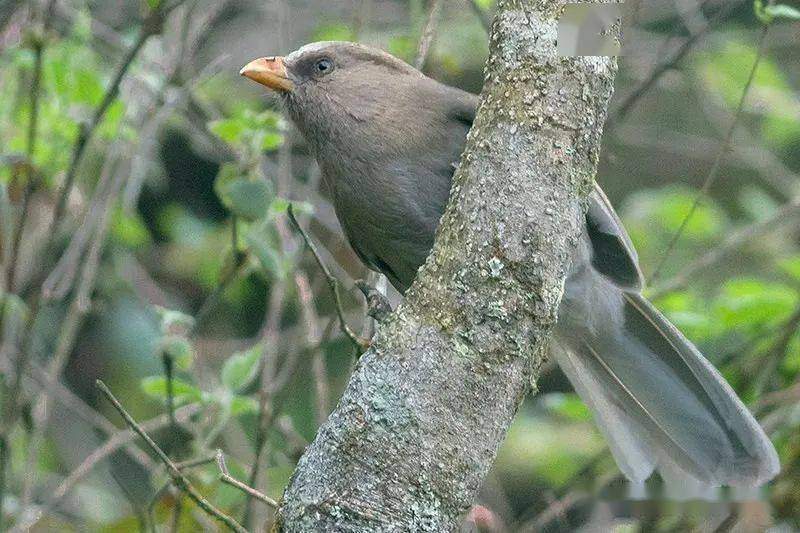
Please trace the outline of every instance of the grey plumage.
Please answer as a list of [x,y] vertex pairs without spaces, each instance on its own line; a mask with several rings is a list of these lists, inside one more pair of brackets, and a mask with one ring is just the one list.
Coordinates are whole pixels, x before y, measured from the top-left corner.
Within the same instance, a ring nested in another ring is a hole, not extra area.
[[[775,476],[779,469],[776,452],[766,435],[726,382],[690,342],[641,295],[642,279],[634,247],[602,190],[598,186],[590,197],[585,230],[576,250],[555,329],[552,353],[592,412],[624,474],[632,480],[645,480],[655,468],[675,468],[703,483],[715,485],[758,486]],[[476,96],[441,84],[384,52],[351,43],[331,42],[311,44],[284,58],[285,74],[294,87],[282,93],[291,117],[311,145],[333,198],[336,213],[353,248],[368,266],[384,273],[401,293],[409,287],[433,245],[434,235],[448,198],[451,179],[476,111]]]

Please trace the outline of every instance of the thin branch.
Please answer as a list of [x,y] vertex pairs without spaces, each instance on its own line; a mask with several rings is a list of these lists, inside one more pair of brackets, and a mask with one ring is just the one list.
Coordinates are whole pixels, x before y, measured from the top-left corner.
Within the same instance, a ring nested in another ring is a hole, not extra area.
[[333,295],[338,316],[341,330],[350,340],[356,348],[364,350],[369,347],[370,341],[361,338],[350,328],[344,316],[344,312],[339,289],[339,280],[333,276],[321,257],[315,245],[305,230],[301,227],[294,214],[292,206],[290,204],[286,212],[292,225],[301,235],[306,244],[312,253],[318,265],[324,274],[329,287]]
[[7,482],[7,476],[9,468],[10,458],[10,451],[8,438],[4,435],[0,435],[0,530],[4,528],[3,521],[4,523],[3,499],[5,495],[5,491]]
[[244,492],[250,496],[262,502],[275,509],[278,509],[278,502],[255,489],[240,481],[231,476],[226,466],[222,450],[218,450],[216,457],[217,462],[220,472],[219,478],[221,482],[228,484]]
[[[96,449],[83,460],[76,468],[72,470],[50,494],[50,498],[29,519],[17,524],[11,532],[18,533],[26,532],[58,506],[68,493],[100,463],[107,458],[122,448],[130,444],[135,438],[137,434],[131,429],[124,429],[110,435],[104,444]],[[168,416],[162,415],[139,425],[146,431],[157,431],[169,426],[171,422]],[[180,422],[187,421],[201,410],[201,406],[197,404],[191,404],[176,410],[176,416]]]
[[[155,507],[166,492],[174,488],[172,481],[166,481],[155,493],[148,504],[146,512],[149,522],[151,532],[155,533]],[[175,463],[175,465],[180,471],[191,469],[200,466],[204,466],[216,462],[216,454],[208,456],[199,458]],[[182,504],[179,496],[177,496],[172,516],[171,531],[177,531],[176,526],[179,521],[182,510]]]
[[86,148],[103,119],[108,109],[115,100],[120,89],[121,83],[137,56],[148,40],[154,33],[154,25],[145,23],[140,30],[136,40],[116,70],[111,82],[88,124],[81,127],[73,150],[69,166],[63,183],[57,196],[57,200],[48,234],[51,242],[54,236],[64,212],[81,160]]
[[29,215],[31,197],[36,186],[34,159],[38,137],[39,104],[40,100],[42,72],[46,38],[51,25],[55,0],[49,0],[44,12],[43,26],[41,34],[34,36],[33,44],[34,56],[34,67],[30,91],[31,105],[26,144],[27,170],[26,182],[21,201],[21,212],[20,217],[15,226],[11,244],[10,258],[7,268],[6,278],[8,290],[13,293],[16,289],[15,281],[18,265],[21,242],[26,222]]
[[717,178],[725,156],[729,150],[736,129],[744,109],[745,104],[756,74],[757,70],[765,51],[765,44],[770,26],[765,24],[759,36],[757,48],[757,55],[751,69],[730,126],[712,167],[707,176],[689,211],[683,220],[679,228],[670,241],[660,261],[657,265],[649,281],[651,283],[658,278],[667,260],[677,244],[685,229],[704,196],[706,195]]
[[[309,345],[318,346],[321,336],[319,321],[313,303],[313,293],[307,276],[302,272],[297,271],[294,277],[300,303],[302,317],[305,324],[307,341]],[[329,399],[329,389],[324,350],[316,350],[312,357],[312,373],[314,381],[316,396],[316,420],[319,426],[324,422],[330,412]]]
[[186,494],[205,512],[216,519],[231,530],[240,533],[246,533],[247,530],[232,518],[217,508],[202,496],[175,464],[123,407],[114,395],[101,380],[97,380],[96,384],[98,388],[112,404],[126,422],[159,458],[164,464],[175,485]]
[[656,299],[670,292],[683,288],[700,274],[709,270],[737,250],[763,236],[771,233],[778,228],[792,224],[800,217],[800,195],[791,202],[778,209],[774,214],[765,219],[730,233],[722,243],[691,263],[674,276],[655,287],[647,293],[649,298]]
[[238,265],[225,273],[217,285],[201,304],[195,316],[194,324],[190,332],[190,336],[196,335],[200,328],[210,316],[212,311],[216,308],[229,285],[235,280],[243,276],[248,270],[248,266],[246,261],[241,261]]
[[442,0],[431,0],[428,15],[421,35],[415,60],[415,66],[418,70],[422,70],[428,57],[430,48],[435,34],[442,8]]
[[779,365],[786,354],[790,344],[795,335],[800,329],[800,306],[792,314],[781,328],[781,334],[765,357],[761,364],[761,369],[756,377],[755,381],[754,390],[756,397],[760,397],[763,393],[772,378],[774,378]]
[[[256,423],[254,443],[254,455],[248,479],[248,486],[258,486],[261,469],[261,459],[265,449],[269,430],[275,415],[275,409],[273,403],[274,396],[278,389],[274,383],[276,374],[275,361],[277,354],[267,355],[267,350],[278,345],[279,328],[283,310],[286,285],[284,279],[280,278],[271,286],[269,294],[265,324],[261,336],[262,342],[265,348],[265,354],[262,364],[259,380],[259,405]],[[246,527],[250,525],[254,510],[252,503],[252,498],[247,497],[242,520]]]
[[[704,36],[719,23],[725,20],[738,8],[743,0],[726,2],[707,23],[705,27],[691,35],[670,57],[656,66],[649,76],[626,97],[622,101],[616,109],[610,116],[607,122],[609,128],[624,119],[634,106],[661,78],[667,72],[675,68]],[[711,0],[705,0],[704,6]]]
[[117,69],[101,101],[88,124],[81,128],[74,146],[70,163],[63,183],[58,194],[57,201],[50,227],[49,235],[52,240],[62,217],[84,152],[97,129],[101,124],[106,112],[116,99],[123,79],[148,40],[153,36],[161,33],[166,16],[173,10],[180,6],[185,0],[178,0],[169,5],[166,5],[150,12],[141,27],[136,40],[124,57]]

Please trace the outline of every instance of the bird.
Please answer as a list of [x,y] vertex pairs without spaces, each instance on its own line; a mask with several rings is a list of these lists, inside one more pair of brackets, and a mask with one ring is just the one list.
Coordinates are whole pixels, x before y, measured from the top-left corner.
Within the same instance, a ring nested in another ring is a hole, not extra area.
[[[632,482],[644,483],[657,469],[663,477],[678,475],[704,486],[761,487],[781,470],[777,454],[769,438],[727,382],[699,350],[642,295],[644,283],[635,249],[615,210],[598,184],[591,193],[582,232],[573,256],[549,350],[593,416],[623,474]],[[315,157],[344,233],[356,254],[371,269],[384,274],[401,295],[407,291],[432,248],[438,224],[448,201],[452,179],[476,113],[479,96],[438,82],[386,51],[353,42],[329,41],[310,43],[287,55],[257,58],[243,67],[239,73],[276,93]]]

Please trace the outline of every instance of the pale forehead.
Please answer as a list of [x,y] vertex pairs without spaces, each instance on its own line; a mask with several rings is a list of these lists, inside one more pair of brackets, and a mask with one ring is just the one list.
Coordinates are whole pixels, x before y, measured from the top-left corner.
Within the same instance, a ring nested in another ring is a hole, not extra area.
[[286,63],[291,64],[307,54],[313,54],[323,52],[323,51],[331,54],[346,54],[357,60],[368,61],[384,67],[409,74],[422,75],[417,70],[401,60],[379,49],[373,48],[357,43],[346,41],[321,41],[308,44],[291,53],[284,58]]
[[346,44],[344,42],[332,41],[321,41],[304,45],[302,47],[286,56],[285,60],[289,62],[293,61],[308,53],[318,52],[336,45]]

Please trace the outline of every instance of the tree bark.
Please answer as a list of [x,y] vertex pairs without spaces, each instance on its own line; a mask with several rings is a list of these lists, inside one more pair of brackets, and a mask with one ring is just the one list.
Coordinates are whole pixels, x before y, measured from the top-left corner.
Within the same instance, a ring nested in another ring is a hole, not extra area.
[[403,303],[380,327],[372,347],[363,355],[339,403],[301,459],[285,493],[275,529],[286,531],[456,531],[475,497],[524,395],[535,388],[535,381],[556,316],[572,254],[583,223],[586,198],[592,187],[604,123],[616,71],[616,59],[604,57],[560,57],[556,56],[557,22],[564,0],[500,0],[490,39],[490,55],[478,114],[454,180],[451,196],[433,251]]

